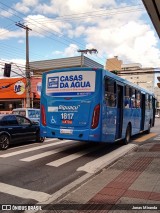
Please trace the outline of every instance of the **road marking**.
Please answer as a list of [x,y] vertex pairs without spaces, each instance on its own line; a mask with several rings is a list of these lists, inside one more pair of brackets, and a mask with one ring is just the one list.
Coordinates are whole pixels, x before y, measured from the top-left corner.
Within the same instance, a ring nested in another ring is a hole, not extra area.
[[152,140],[160,140],[160,135],[159,135]]
[[[10,148],[9,150],[12,150],[24,147],[33,146],[36,144],[37,146],[37,142],[35,143],[26,144],[19,146]],[[45,142],[55,141],[59,141],[58,137],[57,139],[55,138],[51,138],[53,139],[47,138],[49,139],[45,139]]]
[[48,194],[43,192],[34,191],[22,188],[7,184],[3,183],[0,183],[0,192],[5,193],[12,195],[17,196],[21,198],[27,199],[31,199],[35,200],[39,202],[47,201],[47,200],[52,196]]
[[25,158],[19,160],[21,161],[30,162],[38,159],[52,155],[57,153],[60,152],[64,151],[64,148],[60,149],[56,149],[51,151],[49,151],[35,155]]
[[155,133],[151,133],[149,134],[148,134],[139,138],[135,140],[132,141],[134,142],[143,142],[159,134]]
[[115,150],[110,153],[107,153],[107,154],[92,161],[91,161],[83,166],[78,168],[77,171],[84,171],[88,173],[93,173],[91,174],[95,173],[101,169],[109,165],[118,159],[123,156],[130,151],[131,151],[137,148],[139,146],[135,144],[128,144],[128,145],[121,147]]
[[69,142],[75,142],[71,140],[62,140],[64,141],[56,142],[52,143],[43,145],[36,147],[29,148],[24,150],[21,150],[10,153],[0,155],[1,158],[5,158],[13,156],[24,153],[37,150],[42,149],[48,147],[50,147],[62,144]]
[[84,150],[81,151],[67,156],[57,160],[51,162],[45,165],[51,166],[58,167],[71,161],[81,157],[82,156],[83,156],[93,151],[99,149],[96,147],[92,148],[91,148]]
[[[46,204],[57,203],[57,199],[58,201],[64,199],[64,197],[75,190],[75,188],[76,188],[82,185],[82,184],[87,182],[87,180],[88,180],[94,176],[94,174],[88,173],[78,178],[74,181],[65,186],[56,192],[52,194],[50,198],[46,201],[44,202],[40,202],[36,204],[42,205]],[[124,155],[128,153],[128,152],[132,151],[138,147],[138,145],[132,144],[132,146],[130,146],[129,145],[130,149],[124,149],[127,151],[122,154]],[[25,213],[35,213],[35,211],[25,211]],[[113,159],[109,162],[111,163],[115,162],[115,157],[113,157]],[[103,167],[99,167],[98,171],[96,172],[99,172],[102,168]],[[119,155],[116,160],[118,160],[121,156]],[[127,144],[125,147],[127,147],[129,146]],[[106,166],[105,164],[104,167]]]

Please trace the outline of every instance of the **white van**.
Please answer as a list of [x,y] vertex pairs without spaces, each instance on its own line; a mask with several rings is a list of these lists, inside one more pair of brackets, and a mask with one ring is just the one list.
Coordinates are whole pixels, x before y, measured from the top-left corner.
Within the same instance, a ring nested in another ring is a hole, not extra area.
[[12,114],[16,114],[24,116],[28,118],[32,121],[35,121],[39,123],[40,121],[40,109],[30,108],[17,108],[12,110]]

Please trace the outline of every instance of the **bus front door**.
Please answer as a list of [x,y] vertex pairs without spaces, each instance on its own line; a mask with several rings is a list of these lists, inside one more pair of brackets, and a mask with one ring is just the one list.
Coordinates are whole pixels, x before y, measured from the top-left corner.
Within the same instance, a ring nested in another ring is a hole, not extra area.
[[122,133],[123,119],[123,86],[117,84],[117,115],[116,130],[116,139],[118,139],[122,137]]

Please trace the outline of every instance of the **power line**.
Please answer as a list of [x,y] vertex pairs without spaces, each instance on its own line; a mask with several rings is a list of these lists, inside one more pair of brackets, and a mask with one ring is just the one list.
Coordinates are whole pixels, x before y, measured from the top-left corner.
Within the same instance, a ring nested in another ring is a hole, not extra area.
[[[75,17],[67,18],[63,18],[59,17],[55,19],[57,20],[52,20],[48,21],[44,20],[46,21],[41,20],[43,21],[40,20],[39,22],[41,23],[43,22],[47,23],[58,22],[61,20],[69,21],[78,20],[84,19],[92,17],[101,17],[115,15],[115,12],[111,12],[113,13],[105,13],[99,14],[95,14],[84,16]],[[143,10],[143,8],[139,8],[134,10],[129,10],[120,12],[116,12],[116,15],[120,15],[121,14],[135,12]]]
[[[61,18],[68,17],[73,18],[73,16],[78,16],[86,13],[81,13],[79,14],[74,14],[66,16],[60,16],[57,18]],[[15,11],[18,12],[14,9],[12,8],[0,2],[0,3],[6,7],[10,8]],[[131,12],[131,10],[125,10],[125,11],[123,10],[122,13],[129,12]],[[98,13],[102,12],[102,10],[100,11],[95,11],[94,16],[96,16],[95,12],[96,13]],[[127,8],[132,7],[134,6],[125,6],[127,7],[123,7],[123,9]],[[118,13],[121,13],[121,11],[116,11],[116,15]],[[31,20],[38,23],[39,25],[40,23],[32,19],[29,20]],[[141,9],[143,8],[140,8],[136,9],[136,11],[140,9]],[[40,28],[41,29],[40,27],[32,23],[34,25]],[[112,10],[118,9],[120,8],[115,8]],[[25,15],[19,12],[17,13],[19,13],[23,15],[23,16]],[[21,17],[16,15],[18,17],[21,19],[22,19]],[[115,13],[113,12],[111,13],[115,15]],[[137,6],[139,5],[133,5],[135,6],[133,7]],[[37,32],[39,33],[37,34],[43,34],[41,33]],[[63,36],[65,35],[61,34],[59,34]],[[47,37],[51,39],[50,37],[46,36]],[[57,41],[61,43],[63,42]],[[14,15],[16,14],[11,13]],[[57,33],[59,32],[54,31]],[[56,39],[51,38],[54,40]],[[55,36],[52,32],[51,34],[53,34]],[[76,43],[77,43],[77,42],[75,39]],[[85,45],[83,44],[82,44],[83,46]],[[94,12],[93,10],[92,13]],[[92,12],[87,12],[90,13]],[[52,28],[47,28],[50,29]],[[99,15],[101,15],[100,13]],[[30,21],[29,23],[31,23]],[[73,39],[72,40],[73,42]],[[63,43],[64,45],[64,42]],[[106,58],[105,59],[106,61]]]
[[[6,6],[7,7],[12,9],[13,10],[12,8],[0,2],[1,4]],[[68,41],[72,40],[70,41],[75,41],[73,39],[71,40],[72,39],[69,40],[67,39],[68,40],[64,39],[68,42]],[[38,22],[32,19],[29,20],[31,20],[39,24]],[[32,23],[34,25],[40,28],[40,29],[44,29],[40,27]],[[47,29],[49,29],[53,31],[53,29],[47,27]],[[49,31],[46,31],[54,35],[55,36],[54,34]],[[25,15],[19,12],[21,14],[24,16]],[[16,15],[18,17],[22,19],[22,18]],[[61,43],[63,42],[60,42],[59,40],[57,41]],[[82,44],[78,42],[80,45],[82,45]],[[54,32],[59,33],[57,31]],[[65,36],[63,34],[60,35]],[[15,15],[12,13],[11,13],[11,14]],[[66,45],[64,42],[63,43],[64,44]],[[68,47],[68,43],[67,43],[67,45]],[[16,9],[15,11],[17,12]],[[77,41],[74,42],[76,42],[77,44]],[[31,23],[30,21],[29,23]],[[39,34],[40,34],[40,33],[39,32]],[[47,37],[48,37],[48,36],[47,35]],[[49,38],[50,38],[50,37],[49,36]],[[54,38],[54,40],[55,40],[55,39]],[[106,60],[106,59],[105,58],[105,60]],[[103,62],[104,64],[104,61]]]
[[[56,31],[43,25],[41,26],[45,26],[44,27],[51,30],[59,34],[60,33]],[[65,40],[68,42],[68,41],[70,42],[71,41],[75,41],[73,39],[66,39],[62,38]],[[10,7],[0,2],[0,4],[5,5],[7,7],[12,9],[13,11],[13,8]],[[39,24],[40,24],[40,23],[30,18],[28,19],[31,20]],[[66,43],[60,41],[56,39],[57,41],[66,45]],[[43,28],[38,26],[33,23],[32,24],[34,25],[40,28],[41,29],[45,29]],[[24,14],[21,14],[23,13],[16,11],[15,8],[14,11],[18,12],[18,13],[23,15],[24,16]],[[46,32],[48,32],[55,36],[54,34],[49,31]],[[78,42],[80,45],[84,46],[85,45]],[[22,18],[16,15],[14,16],[16,16],[21,19],[22,19]],[[62,33],[60,35],[64,36]],[[56,40],[54,39],[52,38],[52,40]],[[78,43],[77,42],[77,41],[74,42]],[[67,47],[68,45],[68,44],[67,42]],[[31,23],[30,21],[29,23]],[[48,37],[47,35],[46,37]]]
[[[16,64],[18,66],[22,68],[25,68],[25,65],[23,64],[16,63],[12,61],[1,59],[0,58],[0,62],[1,64],[8,63]],[[1,63],[1,61],[2,61],[2,62]]]

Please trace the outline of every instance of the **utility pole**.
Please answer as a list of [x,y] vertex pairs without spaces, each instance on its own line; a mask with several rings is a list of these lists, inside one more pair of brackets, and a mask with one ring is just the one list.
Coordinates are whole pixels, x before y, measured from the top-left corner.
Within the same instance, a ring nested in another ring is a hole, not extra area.
[[98,53],[97,49],[93,49],[92,47],[92,49],[78,50],[76,51],[81,53],[81,68],[82,66],[83,62],[82,64],[83,59],[83,55],[88,53],[92,54],[92,52],[96,54],[97,53]]
[[31,87],[31,83],[30,79],[31,81],[30,76],[31,78],[30,74],[29,59],[29,42],[28,38],[29,30],[33,30],[31,29],[26,25],[22,24],[18,22],[17,24],[16,22],[16,26],[20,27],[26,30],[26,73],[25,71],[26,75],[26,107],[29,108],[30,108],[30,99]]

